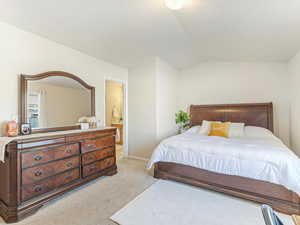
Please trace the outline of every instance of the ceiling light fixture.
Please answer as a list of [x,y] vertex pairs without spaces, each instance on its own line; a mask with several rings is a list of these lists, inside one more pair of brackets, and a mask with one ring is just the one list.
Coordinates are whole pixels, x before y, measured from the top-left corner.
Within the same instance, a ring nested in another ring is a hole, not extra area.
[[186,0],[166,0],[166,4],[169,9],[174,10],[178,10],[182,8],[184,4],[184,1]]

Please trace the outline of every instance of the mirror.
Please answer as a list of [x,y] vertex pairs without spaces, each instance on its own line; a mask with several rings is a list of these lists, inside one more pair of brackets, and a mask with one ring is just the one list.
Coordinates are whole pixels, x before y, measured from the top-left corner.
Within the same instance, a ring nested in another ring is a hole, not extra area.
[[86,116],[95,116],[94,105],[94,95],[95,89],[87,84],[79,78],[71,74],[63,72],[49,72],[47,73],[31,76],[25,75],[21,75],[21,109],[22,107],[21,120],[22,123],[30,123],[33,131],[44,132],[62,130],[75,129],[79,128],[77,124],[79,118]]

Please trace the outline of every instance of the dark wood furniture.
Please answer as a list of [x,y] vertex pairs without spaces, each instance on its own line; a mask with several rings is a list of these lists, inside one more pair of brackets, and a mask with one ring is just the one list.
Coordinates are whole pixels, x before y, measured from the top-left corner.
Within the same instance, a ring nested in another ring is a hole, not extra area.
[[70,132],[60,132],[63,134],[52,136],[44,135],[46,136],[32,138],[32,135],[27,138],[17,139],[7,145],[5,159],[5,163],[0,162],[0,214],[7,223],[16,222],[36,212],[46,202],[56,197],[99,177],[107,175],[113,175],[117,173],[115,146],[115,142],[116,128],[87,131],[75,131],[70,134]]
[[[154,175],[156,178],[167,179],[185,183],[205,188],[243,198],[270,205],[275,209],[281,212],[289,214],[300,214],[300,197],[295,193],[285,188],[284,186],[238,176],[224,175],[185,165],[175,163],[163,162],[159,162],[155,164],[155,170]],[[244,122],[247,125],[263,127],[273,131],[273,108],[272,103],[263,103],[259,104],[242,104],[220,105],[192,105],[190,108],[190,122],[192,126],[201,125],[203,120],[218,121]]]
[[[88,116],[95,116],[95,89],[94,87],[89,85],[84,81],[78,77],[76,75],[65,72],[59,71],[51,71],[47,72],[35,75],[23,75],[23,73],[20,77],[20,116],[19,121],[22,123],[28,123],[27,109],[28,87],[28,81],[35,81],[40,80],[51,77],[65,77],[76,81],[79,83],[88,90],[90,90],[91,94],[91,115],[85,115]],[[80,125],[74,125],[72,126],[56,127],[46,128],[42,128],[32,129],[32,133],[40,133],[47,132],[62,131],[80,129]]]

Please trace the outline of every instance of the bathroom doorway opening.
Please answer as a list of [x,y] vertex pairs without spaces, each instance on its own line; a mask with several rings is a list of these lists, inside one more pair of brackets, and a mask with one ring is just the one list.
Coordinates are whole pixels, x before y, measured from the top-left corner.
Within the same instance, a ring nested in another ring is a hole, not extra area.
[[125,86],[123,82],[119,81],[109,80],[105,80],[105,122],[106,126],[117,127],[116,154],[117,160],[122,158],[126,155],[124,150],[126,146],[125,143],[126,139],[125,134],[126,129],[125,128],[126,124],[125,117]]

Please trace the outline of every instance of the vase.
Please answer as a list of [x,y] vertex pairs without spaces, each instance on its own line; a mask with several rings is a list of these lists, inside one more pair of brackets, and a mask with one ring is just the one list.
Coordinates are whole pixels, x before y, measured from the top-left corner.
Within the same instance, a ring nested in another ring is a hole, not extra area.
[[183,126],[180,126],[178,132],[178,134],[181,134],[185,131]]

